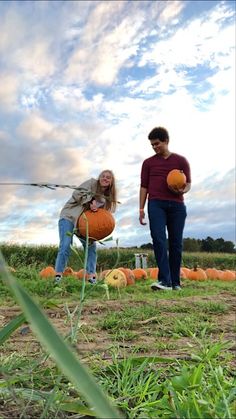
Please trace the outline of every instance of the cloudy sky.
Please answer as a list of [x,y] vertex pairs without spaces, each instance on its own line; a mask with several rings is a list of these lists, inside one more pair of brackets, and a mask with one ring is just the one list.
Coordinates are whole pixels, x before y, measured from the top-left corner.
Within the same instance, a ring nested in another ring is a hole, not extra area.
[[[138,220],[138,201],[141,165],[144,159],[154,154],[146,137],[153,127],[161,125],[168,129],[170,136],[170,151],[182,154],[189,160],[192,171],[192,189],[185,197],[188,213],[184,236],[199,239],[209,237],[235,241],[235,24],[235,1],[9,1],[0,1],[0,183],[34,183],[39,182],[78,185],[91,177],[96,177],[104,168],[112,169],[116,177],[120,204],[115,215],[116,227],[113,236],[121,246],[140,245],[151,241],[148,226],[140,226]],[[57,222],[61,208],[71,195],[71,189],[50,189],[16,185],[0,185],[1,200],[0,211],[0,242],[58,244]]]

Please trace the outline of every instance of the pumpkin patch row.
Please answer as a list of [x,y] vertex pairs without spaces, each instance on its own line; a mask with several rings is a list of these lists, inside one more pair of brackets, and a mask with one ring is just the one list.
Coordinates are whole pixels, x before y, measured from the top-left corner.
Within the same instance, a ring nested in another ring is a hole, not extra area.
[[[117,288],[127,286],[134,285],[136,281],[142,281],[148,279],[156,280],[158,275],[158,267],[153,267],[144,269],[140,268],[131,269],[122,267],[104,270],[98,274],[98,280],[102,280],[109,285]],[[199,267],[195,267],[192,269],[185,267],[181,267],[180,275],[183,280],[187,279],[195,281],[214,280],[231,281],[236,281],[236,275],[235,271],[229,270],[221,270],[214,268],[203,269]],[[79,271],[74,271],[71,267],[67,267],[62,276],[72,276],[82,280],[84,276],[84,269],[80,269]],[[55,271],[52,266],[48,266],[40,271],[39,276],[42,278],[49,278],[55,276]],[[87,279],[87,274],[85,274],[85,279]]]
[[208,268],[204,270],[198,267],[196,267],[192,269],[189,269],[185,267],[181,268],[181,277],[186,279],[203,281],[206,280],[217,280],[228,281],[232,281],[236,280],[236,272],[232,270],[222,270],[214,268]]

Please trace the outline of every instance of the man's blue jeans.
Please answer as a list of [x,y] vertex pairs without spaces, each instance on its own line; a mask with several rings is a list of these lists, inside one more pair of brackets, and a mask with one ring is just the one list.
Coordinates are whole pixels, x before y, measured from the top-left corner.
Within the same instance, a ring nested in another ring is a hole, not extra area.
[[[153,199],[148,201],[148,213],[150,226],[150,230],[153,243],[153,247],[157,265],[159,269],[158,280],[164,285],[173,287],[180,285],[180,270],[182,259],[182,250],[183,232],[187,213],[185,204],[173,201]],[[168,243],[169,253],[168,255],[167,244],[166,228],[168,233]]]
[[[74,224],[70,221],[66,219],[60,219],[58,224],[59,228],[59,240],[60,238],[59,250],[57,256],[55,265],[55,269],[57,273],[63,273],[67,265],[68,260],[71,252],[71,245],[73,241],[73,236]],[[87,273],[96,273],[97,252],[96,251],[96,242],[94,242],[88,245],[88,253],[87,264],[86,269]],[[81,239],[80,240],[84,248],[86,244],[85,240]],[[67,235],[67,231],[71,233],[71,235]]]

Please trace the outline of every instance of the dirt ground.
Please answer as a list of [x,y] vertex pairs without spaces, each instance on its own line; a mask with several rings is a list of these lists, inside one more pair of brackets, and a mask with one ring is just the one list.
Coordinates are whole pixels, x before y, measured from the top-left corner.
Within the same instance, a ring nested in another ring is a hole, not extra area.
[[[140,302],[111,300],[109,301],[96,301],[86,302],[82,313],[81,322],[81,330],[83,333],[78,334],[79,339],[76,345],[76,349],[81,359],[85,359],[93,355],[97,355],[102,359],[107,359],[111,358],[110,348],[118,345],[121,354],[123,349],[131,353],[134,347],[143,347],[137,355],[150,355],[183,358],[188,357],[188,350],[187,342],[191,341],[191,337],[180,337],[177,339],[171,336],[165,337],[158,337],[158,341],[163,343],[163,348],[168,347],[168,349],[156,350],[152,350],[157,339],[152,333],[152,326],[160,320],[157,316],[141,322],[136,322],[135,331],[136,337],[130,341],[114,342],[111,334],[97,326],[98,320],[105,318],[107,312],[122,312],[126,306],[139,305],[141,310],[146,301]],[[165,315],[172,316],[177,314],[167,310],[172,304],[189,305],[190,310],[193,303],[199,301],[212,301],[226,304],[231,309],[225,313],[211,315],[219,327],[216,333],[212,333],[212,340],[217,341],[223,332],[224,341],[230,340],[235,343],[236,305],[236,297],[229,293],[225,292],[219,295],[199,297],[184,297],[180,299],[164,300],[158,300],[158,306],[165,306]],[[23,356],[34,356],[40,351],[41,347],[27,323],[25,323],[11,335],[2,349],[3,355],[9,355],[14,352],[18,352]],[[47,309],[45,311],[48,317],[55,326],[61,335],[66,336],[70,331],[70,326],[68,323],[68,317],[62,304],[59,308]],[[13,318],[20,313],[20,309],[16,306],[12,307],[0,307],[0,329],[4,326]],[[77,305],[72,303],[69,307],[71,312]],[[236,349],[236,344],[229,350],[233,353]],[[171,343],[174,343],[173,348],[171,350]],[[235,357],[233,363],[236,364]]]

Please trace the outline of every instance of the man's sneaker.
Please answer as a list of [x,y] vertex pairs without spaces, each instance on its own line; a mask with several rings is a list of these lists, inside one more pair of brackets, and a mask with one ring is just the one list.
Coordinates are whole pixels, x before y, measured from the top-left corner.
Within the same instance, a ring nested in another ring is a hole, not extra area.
[[176,291],[181,291],[182,289],[182,287],[180,286],[173,286],[172,289]]
[[155,283],[151,284],[151,289],[155,291],[158,290],[172,290],[172,287],[164,285],[160,282],[153,282]]
[[96,277],[90,277],[88,280],[89,283],[92,284],[96,284],[97,280],[96,282]]

